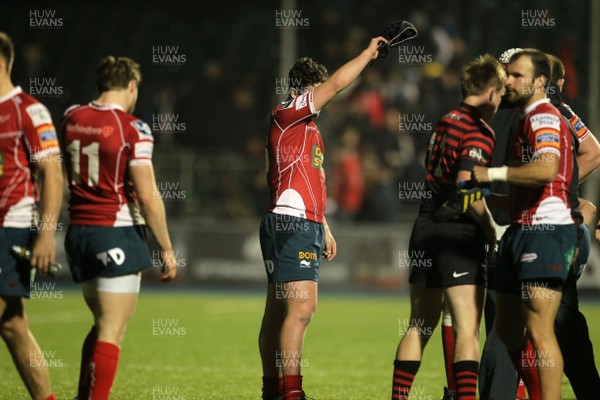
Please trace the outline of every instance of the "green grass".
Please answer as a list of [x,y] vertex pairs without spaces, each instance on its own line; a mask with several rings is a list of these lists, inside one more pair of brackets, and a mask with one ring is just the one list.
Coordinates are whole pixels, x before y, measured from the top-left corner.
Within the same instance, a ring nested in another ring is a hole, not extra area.
[[[257,336],[263,309],[263,296],[258,294],[198,294],[172,294],[142,293],[136,313],[128,328],[112,399],[153,399],[153,388],[166,398],[176,390],[180,398],[172,395],[171,399],[260,399],[261,372],[257,344]],[[359,297],[323,295],[306,339],[303,371],[306,392],[312,397],[323,400],[344,399],[388,399],[391,387],[392,362],[399,337],[399,318],[408,318],[408,303],[406,297]],[[32,329],[44,351],[54,353],[50,370],[54,389],[59,399],[73,399],[78,375],[81,343],[89,328],[91,319],[78,293],[66,291],[62,300],[31,300],[26,303]],[[420,394],[419,399],[440,399],[445,381],[438,328],[425,354],[424,361],[414,384]],[[28,398],[4,345],[0,347],[0,399],[24,399]],[[582,307],[590,325],[590,334],[598,354],[600,343],[600,305],[585,302]],[[176,324],[169,335],[153,335],[153,322],[158,319]],[[575,398],[568,382],[563,380],[563,399]]]

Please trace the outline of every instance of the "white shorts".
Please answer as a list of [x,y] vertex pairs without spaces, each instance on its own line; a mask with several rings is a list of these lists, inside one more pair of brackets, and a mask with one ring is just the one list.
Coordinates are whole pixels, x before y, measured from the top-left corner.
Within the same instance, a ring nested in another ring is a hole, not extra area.
[[141,272],[137,272],[139,273],[115,277],[97,277],[91,280],[80,283],[84,297],[96,297],[97,291],[116,293],[139,293],[141,282]]

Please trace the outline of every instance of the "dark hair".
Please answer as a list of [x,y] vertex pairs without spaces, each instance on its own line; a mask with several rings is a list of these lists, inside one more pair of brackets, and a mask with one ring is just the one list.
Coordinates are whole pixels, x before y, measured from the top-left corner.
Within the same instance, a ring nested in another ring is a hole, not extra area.
[[535,49],[524,49],[523,51],[515,53],[510,60],[510,64],[516,61],[520,58],[524,56],[529,56],[530,59],[534,68],[533,73],[533,77],[536,78],[542,76],[546,77],[546,81],[544,87],[545,89],[549,86],[551,79],[551,70],[550,63],[549,59],[545,53]]
[[7,72],[11,73],[10,72],[11,67],[14,60],[14,47],[11,39],[5,32],[0,32],[0,57],[4,58],[7,64],[6,66]]
[[131,79],[141,83],[141,77],[140,66],[136,62],[129,58],[125,57],[106,56],[101,62],[97,70],[96,78],[97,88],[100,93],[111,90],[118,89],[126,89]]
[[564,65],[561,60],[557,57],[551,54],[547,54],[550,63],[551,75],[550,79],[551,83],[557,83],[559,79],[564,79],[565,75],[565,69]]
[[288,76],[290,89],[294,89],[299,92],[301,92],[308,86],[323,82],[328,79],[328,73],[326,68],[309,57],[302,57],[294,63],[289,72]]
[[479,95],[491,87],[501,91],[504,86],[506,75],[501,63],[488,53],[477,57],[464,67],[461,71],[461,90],[464,98],[471,95]]

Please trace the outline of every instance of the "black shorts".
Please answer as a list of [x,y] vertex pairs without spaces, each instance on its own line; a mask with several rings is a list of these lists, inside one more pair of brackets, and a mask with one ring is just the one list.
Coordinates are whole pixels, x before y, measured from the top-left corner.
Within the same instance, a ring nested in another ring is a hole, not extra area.
[[65,248],[70,268],[74,282],[79,283],[98,277],[114,277],[133,274],[152,266],[152,261],[148,247],[145,241],[145,227],[140,226],[113,227],[78,225],[69,225],[65,240]]
[[267,213],[263,217],[260,227],[260,243],[267,276],[269,283],[308,280],[318,281],[320,267],[324,245],[324,229],[323,224],[292,216],[271,213]]
[[495,282],[497,291],[507,293],[519,293],[522,289],[522,282],[541,282],[560,287],[565,281],[569,272],[577,243],[577,229],[575,224],[563,225],[542,224],[538,225],[529,225],[513,224],[507,230],[501,240],[496,267]]
[[30,264],[26,261],[19,261],[11,251],[12,246],[30,247],[36,234],[35,231],[29,228],[20,228],[0,227],[0,295],[5,296],[13,296],[30,298]]
[[482,230],[476,224],[461,222],[440,222],[427,215],[420,214],[416,220],[411,235],[409,247],[410,265],[410,283],[423,288],[442,288],[460,285],[471,284],[481,286],[486,286],[486,262],[485,240]]

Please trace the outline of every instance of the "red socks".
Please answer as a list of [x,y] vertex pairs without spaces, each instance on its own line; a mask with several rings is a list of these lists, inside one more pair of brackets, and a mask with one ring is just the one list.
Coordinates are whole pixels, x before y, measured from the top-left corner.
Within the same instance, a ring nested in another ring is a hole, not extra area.
[[391,400],[407,400],[409,395],[412,384],[421,363],[420,361],[406,361],[394,360],[394,369],[392,393]]
[[51,395],[45,398],[44,400],[56,400],[56,398],[54,394],[51,394]]
[[479,363],[478,361],[468,361],[460,361],[453,364],[452,367],[456,381],[458,396],[458,400],[476,400]]
[[525,385],[523,381],[524,380],[519,377],[519,380],[516,397],[516,400],[526,400],[527,398],[526,390],[525,389]]
[[78,391],[78,398],[83,399],[88,399],[89,395],[90,379],[90,365],[96,344],[97,334],[95,326],[93,326],[84,341],[82,349],[80,373]]
[[522,350],[515,351],[510,354],[513,364],[525,383],[530,400],[541,400],[541,389],[539,373],[537,366],[535,351],[532,344],[528,341]]
[[110,343],[101,341],[97,341],[93,354],[90,369],[91,380],[90,389],[90,400],[107,400],[115,378],[120,351],[119,347]]
[[296,399],[297,397],[304,396],[304,393],[302,389],[302,375],[290,375],[286,376],[283,376],[283,387],[284,391],[283,396],[284,399]]
[[442,324],[442,336],[443,352],[448,390],[456,392],[457,390],[456,382],[452,367],[455,349],[455,341],[451,317],[449,314],[443,313]]

